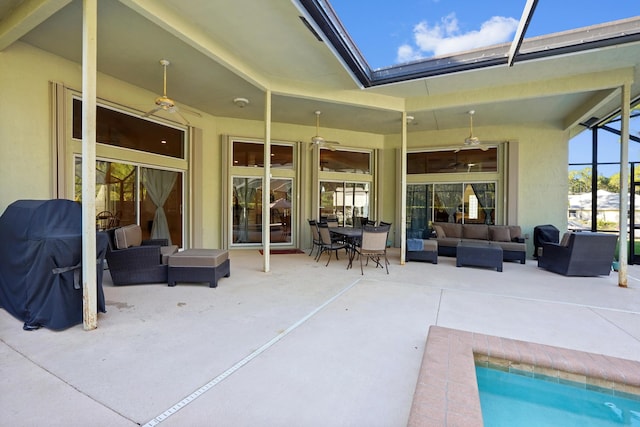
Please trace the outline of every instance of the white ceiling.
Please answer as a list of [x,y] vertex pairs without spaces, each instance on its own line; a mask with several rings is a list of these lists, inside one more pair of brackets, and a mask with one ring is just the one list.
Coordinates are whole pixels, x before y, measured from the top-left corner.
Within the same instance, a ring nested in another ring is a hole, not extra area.
[[[583,106],[607,94],[579,85],[561,84],[563,78],[572,78],[577,75],[634,67],[633,96],[640,95],[640,42],[556,57],[515,63],[514,67],[498,66],[363,89],[358,85],[326,43],[317,40],[302,22],[295,0],[264,1],[246,0],[223,1],[200,0],[113,0],[98,2],[98,71],[159,94],[162,90],[162,68],[158,62],[162,57],[172,61],[168,71],[168,95],[180,104],[218,116],[263,120],[266,88],[272,91],[272,121],[306,125],[315,124],[314,110],[322,110],[322,126],[383,134],[400,133],[402,109],[415,118],[408,131],[433,130],[465,127],[468,123],[467,110],[475,109],[474,126],[507,125],[543,122],[550,126],[565,127],[579,118],[584,120],[593,115],[609,113],[619,105],[619,96],[601,103],[596,112]],[[18,30],[33,21],[43,21],[26,31],[17,39],[81,64],[82,0],[5,0],[0,3],[0,47],[12,41],[5,28]],[[232,103],[235,97],[245,97],[252,102],[242,110]],[[31,10],[31,21],[20,14]],[[47,9],[58,10],[48,17]],[[523,90],[503,90],[518,86]],[[502,98],[499,93],[512,94]]]

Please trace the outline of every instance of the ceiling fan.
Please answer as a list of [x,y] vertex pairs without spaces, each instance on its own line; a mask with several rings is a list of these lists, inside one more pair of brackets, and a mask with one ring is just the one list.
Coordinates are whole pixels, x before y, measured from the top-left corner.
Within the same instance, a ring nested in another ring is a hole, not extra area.
[[475,110],[468,111],[470,122],[470,133],[468,137],[464,141],[464,145],[456,150],[455,151],[457,152],[465,148],[479,148],[485,151],[489,148],[482,145],[482,144],[478,137],[474,136],[473,131],[473,115],[475,114]]
[[[147,117],[152,115],[162,110],[170,113],[174,113],[178,115],[182,120],[185,124],[189,125],[189,122],[179,110],[174,100],[168,97],[166,88],[167,86],[167,68],[170,64],[170,61],[166,59],[162,59],[158,62],[163,66],[163,96],[158,96],[155,100],[156,107],[144,114],[142,117]],[[200,115],[197,113],[193,112],[194,115]]]
[[321,147],[323,146],[328,148],[333,151],[335,151],[335,145],[339,145],[339,142],[335,141],[326,141],[323,137],[319,135],[319,122],[321,111],[315,111],[316,119],[316,135],[311,138],[311,143],[308,150],[312,150],[316,146]]

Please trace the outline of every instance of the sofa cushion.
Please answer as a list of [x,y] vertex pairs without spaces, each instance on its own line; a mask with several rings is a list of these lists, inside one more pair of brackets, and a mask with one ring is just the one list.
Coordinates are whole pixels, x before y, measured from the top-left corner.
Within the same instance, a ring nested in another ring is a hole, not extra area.
[[506,227],[508,227],[510,231],[511,240],[514,241],[514,239],[522,239],[522,234],[521,227],[518,225],[510,225]]
[[489,239],[488,230],[488,226],[484,224],[462,224],[462,237],[466,239],[472,239],[487,240]]
[[489,236],[490,240],[498,242],[511,242],[511,236],[509,227],[503,226],[490,226],[489,229]]
[[142,241],[141,229],[139,225],[134,224],[121,227],[115,230],[115,245],[117,249],[124,249],[135,246],[140,246]]
[[444,232],[446,237],[462,238],[462,229],[461,224],[454,223],[440,222],[438,223],[433,226],[438,225],[442,228]]
[[433,225],[433,227],[436,233],[436,238],[445,238],[446,236],[446,234],[442,226],[438,225]]

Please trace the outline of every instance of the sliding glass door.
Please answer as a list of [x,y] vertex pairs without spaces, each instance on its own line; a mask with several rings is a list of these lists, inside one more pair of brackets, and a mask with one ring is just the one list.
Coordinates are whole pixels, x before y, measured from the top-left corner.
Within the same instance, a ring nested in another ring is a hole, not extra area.
[[[233,177],[232,181],[233,191],[233,218],[232,223],[233,237],[232,244],[262,244],[263,229],[262,212],[263,179],[259,177]],[[292,197],[293,179],[275,178],[270,181],[269,212],[270,242],[276,244],[292,244],[292,216],[293,202]]]
[[496,182],[480,182],[478,183],[451,183],[413,184],[407,185],[407,238],[421,238],[428,235],[432,222],[478,223],[489,224],[495,224],[496,200]]
[[[143,239],[156,238],[167,238],[172,244],[183,245],[183,172],[144,167],[138,165],[102,160],[97,160],[96,165],[96,228],[100,230],[128,224],[138,224],[142,227]],[[81,157],[75,157],[75,200],[81,201]]]

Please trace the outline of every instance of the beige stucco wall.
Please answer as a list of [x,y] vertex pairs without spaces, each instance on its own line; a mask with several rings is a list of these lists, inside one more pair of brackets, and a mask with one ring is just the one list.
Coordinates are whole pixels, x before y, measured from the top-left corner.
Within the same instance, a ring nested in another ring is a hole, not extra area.
[[16,199],[45,199],[52,196],[51,177],[49,118],[50,114],[48,80],[71,80],[72,74],[64,61],[21,44],[17,44],[0,53],[0,211],[4,211],[7,206]]
[[[52,164],[49,81],[56,81],[75,89],[81,88],[81,66],[19,42],[0,53],[0,190],[0,212],[16,199],[48,199],[55,194]],[[568,133],[532,124],[514,128],[476,128],[474,132],[486,141],[517,140],[519,169],[517,173],[517,221],[531,237],[534,225],[552,223],[562,230],[566,229],[567,162]],[[215,117],[202,113],[202,117],[189,116],[192,125],[198,128],[200,137],[193,149],[191,172],[194,183],[191,189],[191,216],[194,220],[193,245],[207,247],[219,247],[222,241],[222,152],[223,135],[264,139],[264,122]],[[400,135],[382,135],[338,130],[323,126],[323,136],[330,140],[339,140],[344,146],[379,149],[378,166],[378,218],[393,222],[399,235],[397,150],[400,146]],[[303,141],[302,182],[307,184],[300,189],[300,218],[302,222],[311,217],[311,152],[306,149],[306,142],[316,132],[310,117],[311,126],[272,123],[271,136],[273,141]],[[98,75],[98,96],[112,102],[144,110],[156,94],[133,86],[104,75]],[[466,136],[467,128],[449,131],[409,133],[408,148],[455,146]],[[309,241],[308,229],[304,224],[300,227],[302,247]]]

